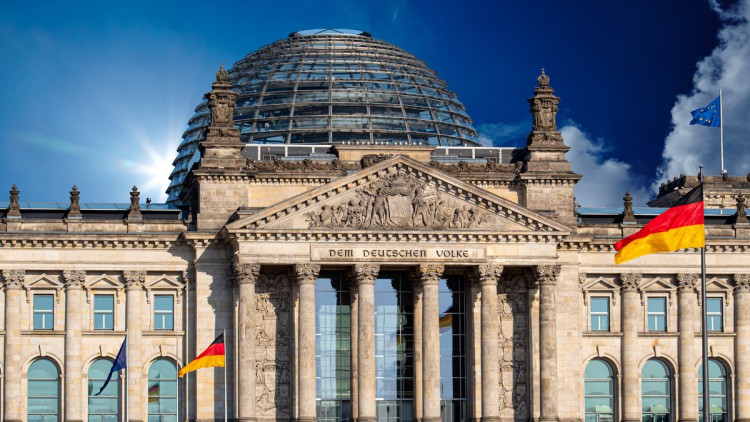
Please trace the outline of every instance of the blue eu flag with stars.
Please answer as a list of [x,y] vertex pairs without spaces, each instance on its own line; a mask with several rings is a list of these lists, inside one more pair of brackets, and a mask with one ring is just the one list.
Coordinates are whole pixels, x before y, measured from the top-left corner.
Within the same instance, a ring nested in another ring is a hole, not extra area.
[[691,125],[696,124],[713,127],[721,127],[720,98],[718,97],[705,107],[699,108],[691,112],[693,118],[690,123]]

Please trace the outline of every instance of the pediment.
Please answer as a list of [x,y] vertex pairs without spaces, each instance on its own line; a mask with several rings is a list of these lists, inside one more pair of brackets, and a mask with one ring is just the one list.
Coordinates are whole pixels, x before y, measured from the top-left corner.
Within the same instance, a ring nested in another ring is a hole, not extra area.
[[120,280],[118,276],[109,275],[105,274],[100,275],[86,281],[84,285],[86,289],[120,289],[124,288],[124,284]]
[[546,233],[547,238],[564,236],[570,232],[569,228],[557,222],[537,214],[517,204],[431,168],[407,157],[398,156],[289,199],[252,215],[240,219],[226,226],[227,232],[268,231],[344,232],[413,233],[416,237],[421,233],[448,231],[455,233]]
[[59,276],[52,276],[45,274],[40,274],[40,275],[27,279],[24,286],[28,289],[53,289],[58,290],[64,288],[64,283],[60,280]]
[[593,280],[582,286],[582,290],[589,291],[619,291],[620,286],[612,280],[609,280],[602,277]]
[[671,291],[676,290],[676,286],[673,284],[669,278],[665,279],[660,277],[656,277],[656,278],[643,282],[640,287],[640,291]]
[[707,280],[706,285],[707,291],[720,291],[725,292],[733,290],[733,287],[724,279],[713,277]]
[[163,274],[157,277],[147,279],[144,286],[148,293],[147,296],[147,303],[151,303],[151,297],[153,293],[152,290],[164,290],[176,292],[176,300],[177,304],[181,304],[182,291],[184,287],[184,284],[180,282],[180,278],[177,276],[170,276],[166,274]]

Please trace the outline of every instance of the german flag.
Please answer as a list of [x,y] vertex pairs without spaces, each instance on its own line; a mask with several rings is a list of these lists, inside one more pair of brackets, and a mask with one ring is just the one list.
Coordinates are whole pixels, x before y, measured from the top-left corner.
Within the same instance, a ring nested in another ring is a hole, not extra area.
[[179,371],[178,375],[180,378],[185,374],[202,368],[213,367],[225,367],[225,350],[224,335],[222,332],[211,344],[207,349],[187,365]]
[[653,219],[638,232],[621,240],[614,245],[618,252],[615,256],[615,264],[619,264],[644,255],[661,252],[669,252],[687,248],[701,248],[705,246],[703,189],[701,184],[686,195],[674,206]]

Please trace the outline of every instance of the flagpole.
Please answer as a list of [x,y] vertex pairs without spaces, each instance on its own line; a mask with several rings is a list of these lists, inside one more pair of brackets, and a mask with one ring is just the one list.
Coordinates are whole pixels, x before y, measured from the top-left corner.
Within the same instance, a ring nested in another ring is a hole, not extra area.
[[[701,250],[701,289],[702,329],[702,374],[703,378],[702,382],[703,394],[703,422],[710,422],[710,402],[709,379],[708,356],[708,339],[707,330],[708,326],[707,319],[707,300],[706,295],[707,291],[706,280],[705,245]],[[702,165],[699,173],[701,186],[703,182]],[[704,230],[705,233],[705,225]]]
[[[180,417],[179,419],[180,411],[179,393],[180,385],[180,379],[178,376],[176,382],[177,383],[176,394],[176,422],[180,422]],[[175,329],[175,358],[178,363],[177,366],[179,372],[179,337],[177,332]]]
[[227,422],[228,411],[227,400],[227,370],[228,362],[227,358],[226,347],[227,343],[225,334],[226,330],[223,330],[223,334],[222,334],[225,347],[224,358],[225,356],[224,373],[224,418],[225,422]]
[[[128,371],[129,373],[128,367],[124,368],[125,374],[125,389],[126,401],[125,418],[125,422],[128,422],[128,415],[129,417],[128,411],[130,407],[129,404],[129,382]],[[126,352],[126,357],[130,348],[129,345],[129,341],[128,330],[126,327],[126,340],[125,338],[126,346],[125,350]]]
[[724,165],[724,160],[723,137],[723,130],[724,126],[723,111],[723,98],[722,89],[720,89],[720,98],[719,96],[720,102],[720,143],[721,165],[721,173],[722,177],[726,171]]

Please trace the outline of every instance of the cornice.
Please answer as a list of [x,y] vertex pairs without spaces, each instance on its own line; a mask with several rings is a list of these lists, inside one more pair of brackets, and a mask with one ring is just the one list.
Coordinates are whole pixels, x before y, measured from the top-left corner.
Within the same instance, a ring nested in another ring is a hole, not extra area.
[[[558,250],[572,250],[580,252],[615,252],[614,245],[621,237],[614,237],[605,239],[599,238],[570,236],[572,237],[563,238],[558,246]],[[707,238],[706,253],[727,253],[750,252],[750,241],[743,239],[726,239],[728,238],[715,239]],[[692,253],[700,251],[697,247],[678,251],[678,253]]]
[[166,249],[181,245],[180,233],[160,234],[153,234],[135,233],[131,234],[119,233],[98,233],[94,234],[72,233],[19,232],[10,234],[0,233],[0,248],[51,248],[84,249]]
[[236,231],[227,233],[230,239],[238,241],[278,241],[329,242],[395,242],[418,243],[433,243],[438,242],[455,243],[559,243],[565,234],[557,232],[494,232],[448,231],[371,231],[363,230],[341,231],[331,231],[310,229],[306,230],[280,230]]

